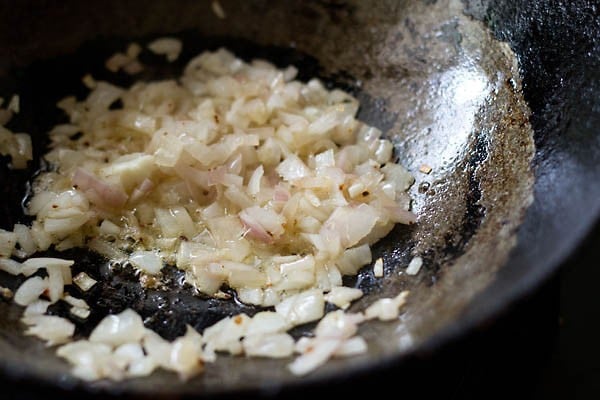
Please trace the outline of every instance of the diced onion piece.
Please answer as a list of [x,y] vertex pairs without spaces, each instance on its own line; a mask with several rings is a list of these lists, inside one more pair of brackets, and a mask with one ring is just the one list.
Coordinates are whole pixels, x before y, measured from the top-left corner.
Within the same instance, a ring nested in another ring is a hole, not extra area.
[[[101,169],[101,173],[107,177],[117,177],[126,192],[130,192],[136,187],[140,185],[144,180],[149,178],[154,171],[154,160],[152,156],[145,154],[136,152],[122,156],[114,160],[108,165]],[[113,185],[111,190],[127,195],[121,189]],[[88,190],[82,187],[81,190]]]
[[65,268],[68,269],[74,264],[74,260],[69,260],[56,258],[46,257],[38,257],[34,258],[30,258],[23,262],[22,265],[21,273],[26,276],[30,276],[38,270],[43,268],[47,269],[61,269]]
[[202,346],[201,337],[194,330],[188,327],[186,335],[177,338],[172,344],[171,352],[169,356],[170,368],[171,369],[179,373],[182,378],[189,378],[202,370],[201,353],[202,353],[201,344]]
[[283,225],[285,222],[285,218],[275,212],[275,211],[257,206],[252,206],[241,211],[239,215],[241,220],[248,230],[248,236],[266,243],[272,243],[282,235],[284,231]]
[[18,94],[14,94],[11,98],[7,106],[7,110],[9,110],[17,114],[20,112],[20,97]]
[[79,272],[74,278],[73,276],[73,281],[81,290],[86,291],[87,291],[97,283],[97,281],[89,276],[88,274],[84,272]]
[[432,170],[432,167],[427,164],[423,164],[419,167],[419,171],[425,174],[429,174]]
[[336,357],[344,357],[353,356],[366,353],[368,348],[367,343],[363,337],[359,336],[354,336],[342,342],[338,349],[332,354]]
[[423,264],[423,259],[420,257],[414,257],[409,263],[406,269],[406,273],[409,275],[417,275],[420,270]]
[[298,357],[291,363],[287,366],[294,375],[304,375],[312,371],[322,365],[326,363],[329,359],[336,351],[340,347],[341,341],[340,339],[325,339],[316,341],[313,344],[310,348],[310,351],[303,354]]
[[117,225],[110,221],[105,219],[106,220],[103,220],[99,227],[99,230],[103,235],[108,236],[112,236],[116,237],[120,234],[121,230],[121,228]]
[[394,163],[385,163],[387,164],[380,169],[384,174],[386,180],[394,184],[395,190],[400,193],[405,191],[414,183],[415,179],[404,167],[398,164]]
[[214,0],[211,2],[211,6],[212,10],[217,17],[221,19],[225,19],[226,17],[225,11],[223,9],[219,1],[218,0]]
[[394,205],[395,206],[386,207],[385,210],[388,214],[391,220],[395,223],[400,223],[409,225],[415,223],[417,219],[416,215],[413,212],[406,210],[400,206]]
[[118,262],[124,261],[128,258],[127,254],[116,247],[111,243],[99,238],[95,238],[88,242],[88,247],[99,254],[104,256],[110,260]]
[[227,279],[230,273],[220,264],[212,262],[207,264],[196,264],[192,266],[191,270],[188,270],[186,274],[186,280],[202,293],[213,296]]
[[345,250],[338,260],[336,264],[341,273],[347,275],[356,275],[356,274],[360,268],[368,264],[372,261],[372,257],[369,245],[366,244]]
[[406,303],[406,299],[409,293],[407,290],[400,293],[400,294],[393,298],[383,298],[376,301],[365,310],[365,317],[368,319],[378,319],[384,321],[392,320],[396,319],[399,315],[400,308]]
[[114,361],[112,361],[112,351],[111,346],[103,343],[97,343],[86,340],[81,340],[74,342],[65,344],[57,349],[57,355],[65,359],[75,366],[72,371],[76,377],[86,380],[91,381],[107,377],[122,378],[120,370]]
[[64,301],[71,305],[75,307],[86,309],[89,309],[89,305],[84,301],[86,300],[76,298],[70,295],[66,295],[63,297],[63,301]]
[[122,68],[130,62],[130,58],[126,55],[119,52],[114,54],[106,60],[105,65],[108,70],[112,72],[116,72]]
[[163,37],[153,41],[147,45],[148,49],[157,54],[165,55],[168,61],[172,62],[178,58],[180,53],[182,49],[182,42],[178,39],[170,37]]
[[81,129],[78,125],[70,124],[58,124],[60,125],[55,125],[52,129],[48,134],[50,137],[63,136],[70,137],[81,131]]
[[101,207],[120,208],[124,206],[127,201],[128,196],[122,189],[114,185],[111,185],[103,181],[81,168],[78,168],[73,176],[72,181],[73,185],[83,192],[89,200]]
[[12,298],[14,295],[13,291],[11,289],[4,287],[0,285],[0,296],[1,296],[6,299],[12,299]]
[[354,314],[346,313],[340,309],[336,311],[330,312],[323,317],[319,322],[315,330],[315,334],[317,338],[337,338],[346,339],[352,336],[357,332],[358,324],[364,321],[364,316],[361,314]]
[[88,309],[79,307],[72,306],[69,310],[72,315],[78,318],[83,319],[87,319],[91,313],[92,312]]
[[315,259],[311,254],[300,259],[285,263],[282,263],[279,267],[282,279],[277,285],[277,289],[284,290],[297,289],[301,289],[309,287],[313,285],[315,281]]
[[129,262],[139,269],[149,274],[154,275],[159,273],[163,267],[163,262],[161,257],[156,253],[152,251],[137,251],[132,253],[129,257]]
[[172,348],[172,344],[164,339],[156,333],[150,330],[146,330],[143,337],[142,342],[143,347],[148,357],[157,365],[166,368],[170,368],[171,361],[170,359]]
[[52,346],[68,342],[74,334],[75,329],[75,325],[66,319],[56,316],[40,315],[33,317],[28,317],[28,324],[30,325],[25,332],[26,335],[31,335],[36,336],[45,341],[48,346]]
[[28,305],[24,311],[23,314],[22,320],[24,323],[29,325],[28,318],[29,317],[37,316],[45,314],[47,310],[51,303],[46,300],[36,300]]
[[382,258],[378,258],[375,262],[373,268],[373,272],[375,277],[383,277],[384,272],[383,267],[383,262]]
[[263,305],[264,299],[264,290],[261,288],[257,288],[241,287],[236,289],[238,300],[244,304],[259,305],[259,306]]
[[379,215],[374,208],[366,204],[361,204],[356,207],[344,207],[336,208],[329,218],[323,225],[321,234],[327,236],[333,234],[340,238],[342,246],[346,248],[354,246],[362,239],[369,234],[377,222]]
[[277,313],[281,314],[289,325],[294,326],[320,319],[324,314],[324,298],[322,292],[317,289],[310,289],[295,295],[288,297],[275,306],[275,309]]
[[363,296],[362,290],[355,288],[345,287],[341,286],[337,286],[332,288],[324,297],[326,301],[335,305],[343,309],[348,308],[351,302]]
[[249,180],[248,185],[248,193],[251,195],[255,196],[259,193],[260,189],[261,179],[263,177],[264,173],[264,169],[262,165],[259,165],[254,171]]
[[156,369],[157,365],[150,357],[147,356],[133,361],[129,364],[127,372],[128,372],[128,376],[135,377],[140,377],[149,376]]
[[268,334],[247,335],[242,342],[245,354],[248,356],[275,358],[283,358],[292,355],[294,351],[294,340],[288,333],[270,333]]
[[266,276],[258,269],[250,265],[242,263],[229,261],[222,261],[221,264],[227,273],[227,279],[229,284],[233,287],[247,287],[254,288],[263,286],[266,282]]
[[86,74],[82,77],[82,83],[89,89],[94,89],[96,86],[96,81],[90,73]]
[[0,229],[0,257],[10,257],[17,242],[17,238],[15,233]]
[[285,158],[276,168],[277,173],[286,181],[293,181],[305,177],[309,176],[311,174],[310,170],[298,156],[291,154]]
[[60,268],[46,268],[48,275],[48,296],[51,302],[51,303],[55,303],[62,297],[64,288],[64,284],[63,276],[62,272]]
[[16,133],[14,136],[16,144],[16,149],[12,156],[12,168],[17,169],[23,169],[27,167],[27,162],[33,159],[32,153],[33,153],[31,137],[29,134],[23,133]]
[[37,251],[37,246],[31,234],[30,229],[26,226],[22,224],[15,224],[13,230],[16,236],[18,244],[26,257],[31,255]]
[[92,342],[104,343],[109,345],[116,346],[130,342],[140,340],[144,334],[144,326],[141,318],[134,310],[128,309],[118,314],[109,315],[102,320],[91,333],[89,339]]
[[213,325],[205,329],[203,335],[203,340],[210,351],[225,351],[234,355],[242,353],[243,349],[240,339],[245,335],[250,319],[246,314],[239,314],[232,317],[225,318]]
[[8,124],[12,118],[13,114],[13,112],[9,110],[1,108],[0,109],[0,126],[4,126]]
[[283,316],[278,313],[270,311],[261,311],[253,316],[247,325],[246,335],[258,335],[270,333],[279,333],[285,331],[288,326]]
[[22,306],[26,306],[32,303],[38,299],[40,295],[45,292],[48,288],[49,283],[47,278],[42,278],[38,276],[35,276],[28,279],[19,287],[15,293],[14,298],[14,302]]
[[12,275],[17,275],[21,273],[22,269],[22,264],[14,260],[7,258],[1,258],[0,256],[0,271],[4,271]]

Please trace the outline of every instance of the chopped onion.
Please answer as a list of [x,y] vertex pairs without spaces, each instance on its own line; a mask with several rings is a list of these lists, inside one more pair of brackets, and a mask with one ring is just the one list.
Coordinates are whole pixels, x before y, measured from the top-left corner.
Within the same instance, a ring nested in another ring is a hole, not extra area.
[[64,283],[62,271],[58,268],[46,268],[48,275],[48,296],[52,304],[56,302],[62,297],[65,281]]
[[188,328],[186,335],[178,338],[173,342],[171,352],[169,356],[170,368],[171,369],[179,373],[181,377],[186,378],[194,375],[202,370],[201,355],[202,350],[201,347],[201,337],[192,329]]
[[203,336],[203,340],[210,352],[211,351],[225,351],[234,355],[242,353],[243,349],[240,339],[244,336],[250,319],[246,314],[239,314],[232,317],[228,317],[205,329]]
[[109,345],[102,343],[97,343],[84,340],[80,340],[75,342],[65,344],[57,349],[57,355],[67,360],[76,367],[73,370],[74,375],[82,379],[91,381],[107,377],[118,379],[122,379],[122,372],[117,363],[112,360],[112,350]]
[[4,287],[0,285],[0,296],[4,297],[2,298],[9,300],[10,298],[11,300],[14,295],[13,291],[11,289]]
[[304,375],[308,373],[327,362],[327,361],[336,351],[340,346],[342,341],[339,339],[322,339],[314,342],[309,351],[296,358],[293,362],[288,365],[289,370],[296,375]]
[[26,306],[32,303],[38,299],[41,294],[45,292],[48,288],[49,283],[47,278],[42,278],[38,276],[35,276],[28,279],[19,287],[15,293],[14,298],[14,302],[22,306]]
[[254,315],[248,324],[246,332],[246,335],[259,335],[269,333],[277,333],[284,332],[288,326],[284,317],[278,313],[270,311],[261,311]]
[[304,163],[300,158],[292,154],[290,154],[277,166],[276,170],[279,175],[286,181],[293,181],[305,177],[309,176],[311,174],[310,170]]
[[68,260],[56,258],[44,257],[37,257],[35,258],[30,258],[23,262],[22,265],[21,272],[20,273],[26,276],[30,276],[38,270],[43,268],[47,269],[57,269],[61,270],[64,268],[70,269],[70,267],[74,264],[74,260]]
[[355,336],[342,342],[338,349],[332,354],[336,357],[344,357],[353,356],[366,353],[368,348],[367,343],[362,336]]
[[10,257],[17,242],[17,238],[15,233],[0,229],[0,257]]
[[372,261],[372,257],[370,247],[365,244],[345,250],[338,260],[336,264],[339,269],[341,273],[348,275],[355,275],[361,267],[368,264]]
[[83,272],[81,272],[74,277],[73,276],[73,281],[81,290],[86,291],[87,291],[97,283],[97,281],[90,277],[87,273]]
[[16,235],[17,241],[20,247],[23,252],[25,257],[32,255],[33,253],[37,251],[37,246],[31,234],[30,229],[26,226],[22,224],[15,224],[13,230],[14,234]]
[[340,310],[327,313],[325,317],[320,320],[315,330],[316,337],[339,338],[346,339],[354,335],[358,328],[359,323],[363,322],[364,318],[362,314],[354,314],[346,313]]
[[275,309],[277,313],[281,314],[289,325],[294,326],[320,319],[324,314],[324,298],[322,292],[316,289],[310,289],[295,295],[288,297],[275,306]]
[[87,319],[91,313],[92,312],[88,309],[77,307],[71,307],[69,311],[74,316],[81,319]]
[[400,308],[406,303],[406,299],[409,293],[407,290],[400,293],[400,294],[393,298],[383,298],[376,301],[365,310],[365,317],[368,319],[372,319],[376,318],[383,321],[392,320],[396,319],[399,315]]
[[116,186],[108,184],[97,178],[93,175],[82,169],[78,168],[73,176],[72,181],[73,185],[83,192],[89,200],[101,207],[120,208],[124,206],[128,197],[123,190]]
[[0,270],[8,273],[12,275],[17,275],[21,273],[22,269],[22,264],[14,260],[6,258],[0,258]]
[[92,342],[104,343],[109,345],[116,346],[130,342],[140,340],[144,334],[144,326],[140,316],[134,311],[129,308],[117,315],[109,315],[102,320],[91,333],[89,339]]
[[406,269],[406,273],[410,275],[417,275],[420,270],[423,264],[423,259],[420,257],[414,257],[409,263]]
[[249,356],[261,357],[278,358],[288,357],[294,353],[294,340],[288,333],[268,333],[270,334],[247,335],[242,342],[245,354]]
[[321,235],[327,236],[334,235],[340,238],[342,246],[346,248],[354,246],[362,239],[369,234],[377,222],[379,215],[374,208],[366,204],[361,204],[356,207],[343,207],[337,208],[323,225]]
[[383,261],[382,258],[378,258],[375,262],[373,268],[373,273],[375,277],[383,277],[384,273],[383,265]]
[[159,273],[163,267],[163,263],[162,259],[159,255],[154,252],[150,251],[136,251],[129,256],[129,260],[134,266],[143,271],[149,274],[154,275]]
[[64,301],[73,306],[80,308],[89,309],[89,305],[84,301],[86,300],[76,298],[70,295],[65,295],[63,298]]
[[271,243],[278,239],[283,234],[284,230],[283,225],[286,221],[283,217],[272,210],[263,208],[258,206],[252,206],[241,211],[239,215],[242,221],[248,230],[248,236],[263,242]]
[[175,38],[168,37],[164,37],[155,40],[148,44],[148,49],[157,54],[165,55],[168,61],[174,61],[178,58],[180,53],[182,49],[182,45],[181,41]]
[[217,17],[221,19],[225,19],[226,17],[225,11],[223,9],[219,1],[217,0],[213,0],[211,3],[211,7],[214,13]]
[[343,309],[348,308],[351,302],[363,296],[362,289],[339,286],[332,288],[330,292],[325,295],[324,297],[326,301],[335,305]]
[[29,317],[37,316],[45,314],[47,310],[51,303],[45,300],[38,300],[31,303],[26,307],[24,311],[22,320],[24,323],[29,325],[28,318]]
[[48,346],[52,346],[68,342],[74,334],[75,329],[75,325],[66,319],[56,316],[41,315],[33,317],[33,316],[28,317],[27,322],[30,325],[25,332],[26,335],[31,335],[36,336],[45,341]]
[[[176,372],[183,380],[202,371],[204,362],[214,362],[219,352],[259,357],[289,357],[295,351],[301,354],[289,367],[292,372],[303,376],[333,357],[364,353],[367,343],[355,333],[365,318],[393,319],[398,317],[406,295],[377,301],[360,314],[342,312],[364,292],[343,286],[342,275],[354,275],[373,260],[370,246],[391,231],[394,225],[416,223],[407,189],[415,182],[409,171],[391,161],[394,145],[381,131],[356,120],[359,100],[339,89],[330,90],[317,78],[305,83],[295,80],[298,72],[294,66],[281,69],[263,59],[246,62],[225,49],[200,54],[188,62],[182,76],[151,82],[138,81],[126,89],[87,75],[82,80],[90,90],[84,101],[70,95],[57,103],[69,120],[50,129],[51,151],[44,156],[49,167],[35,178],[27,212],[35,219],[30,226],[16,224],[11,232],[0,229],[0,270],[29,278],[15,291],[15,303],[27,306],[24,322],[30,325],[29,332],[55,344],[73,339],[72,323],[44,316],[49,304],[62,300],[69,305],[72,318],[85,319],[92,315],[88,304],[69,295],[64,286],[73,283],[84,292],[98,283],[83,271],[71,277],[73,261],[47,258],[27,258],[39,251],[86,247],[104,257],[113,265],[126,262],[138,270],[141,283],[148,287],[159,286],[163,263],[174,264],[197,293],[223,299],[231,296],[223,287],[236,291],[238,301],[275,310],[227,317],[198,333],[189,326],[185,334],[169,342],[144,327],[141,316],[131,309],[104,317],[87,339],[60,347],[57,353],[73,365],[73,374],[85,380],[125,378],[150,375],[157,367]],[[0,127],[0,153],[11,157],[13,168],[24,168],[32,158],[31,137]],[[105,61],[107,69],[137,74],[145,67],[137,58],[143,50],[139,44],[133,43]],[[149,50],[175,62],[182,50],[181,40],[165,36],[146,44]],[[319,320],[313,336],[294,342],[288,331],[296,326]],[[0,117],[4,121],[20,110],[15,99]],[[374,264],[374,276],[383,276],[383,266],[380,259]],[[341,309],[325,315],[325,301]],[[406,272],[418,271],[415,259]],[[48,277],[32,276],[43,268]],[[57,327],[41,333],[54,320]],[[212,8],[225,17],[216,1]]]

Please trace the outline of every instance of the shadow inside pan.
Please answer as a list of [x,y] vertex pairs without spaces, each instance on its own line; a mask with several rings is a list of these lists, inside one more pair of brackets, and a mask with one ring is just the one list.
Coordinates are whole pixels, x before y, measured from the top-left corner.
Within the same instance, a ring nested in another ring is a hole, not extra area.
[[[528,109],[522,96],[516,59],[507,45],[494,39],[482,24],[463,15],[460,1],[432,2],[383,2],[367,6],[362,2],[292,2],[282,5],[259,2],[221,2],[229,12],[225,22],[206,12],[206,3],[188,4],[162,20],[149,17],[129,22],[135,3],[110,2],[104,11],[113,17],[80,28],[81,43],[53,31],[30,38],[32,43],[49,44],[39,53],[25,46],[17,51],[17,62],[2,77],[2,95],[21,94],[22,110],[8,128],[33,134],[36,160],[45,152],[45,132],[64,117],[55,108],[56,101],[68,94],[86,95],[80,78],[86,73],[126,87],[136,79],[168,78],[178,75],[186,61],[201,51],[225,47],[244,59],[264,58],[279,66],[296,65],[301,80],[317,76],[332,86],[343,87],[360,99],[359,119],[378,127],[395,143],[396,156],[417,178],[410,192],[419,223],[412,227],[399,226],[373,248],[373,260],[382,257],[385,268],[384,278],[374,278],[368,265],[346,284],[362,288],[366,294],[349,309],[358,312],[378,298],[394,296],[406,288],[412,293],[399,321],[362,324],[360,334],[369,342],[369,353],[354,358],[336,359],[306,377],[295,377],[284,367],[290,360],[272,360],[222,356],[201,375],[187,382],[174,379],[172,374],[160,372],[143,379],[85,384],[87,389],[107,389],[112,392],[213,394],[242,390],[273,390],[282,385],[318,381],[409,354],[450,323],[473,298],[490,283],[515,244],[515,233],[532,198],[533,175],[530,169],[534,148]],[[104,315],[131,307],[143,316],[147,325],[168,339],[181,335],[187,323],[201,330],[224,316],[244,312],[251,314],[258,310],[236,301],[199,298],[182,281],[180,271],[168,267],[169,291],[142,291],[133,272],[126,268],[114,275],[99,257],[81,250],[52,254],[78,260],[73,272],[84,270],[102,283],[88,293],[73,292],[95,306],[88,321],[75,321],[78,335],[85,336]],[[69,387],[79,383],[69,373],[69,367],[38,340],[23,336],[19,308],[3,300],[0,304],[0,366],[9,374],[45,380]],[[145,51],[140,58],[149,66],[140,76],[115,75],[103,68],[104,60],[134,39],[142,44],[166,32],[184,40],[184,51],[177,62],[169,65]],[[28,184],[39,163],[26,172],[9,171],[3,162],[0,180],[3,190],[0,227],[9,230],[15,222],[28,222],[20,209]],[[426,262],[417,277],[402,273],[409,260],[418,254]],[[46,11],[75,19],[81,11],[75,3],[67,12],[60,7]],[[0,285],[15,288],[21,281],[0,273]],[[304,334],[313,326],[305,326],[291,332],[297,336]],[[429,175],[418,171],[422,163],[433,167]],[[168,2],[156,2],[151,12],[158,13]],[[49,312],[64,315],[66,311],[56,304]]]

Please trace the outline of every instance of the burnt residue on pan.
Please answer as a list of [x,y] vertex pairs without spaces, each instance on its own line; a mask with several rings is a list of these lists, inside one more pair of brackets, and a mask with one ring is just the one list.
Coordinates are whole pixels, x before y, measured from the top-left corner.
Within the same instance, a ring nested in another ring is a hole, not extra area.
[[[262,57],[282,66],[296,64],[302,80],[317,76],[354,93],[361,100],[360,118],[382,129],[394,141],[399,162],[409,168],[417,180],[410,191],[419,222],[412,227],[400,226],[373,248],[373,256],[384,260],[385,277],[375,279],[369,266],[345,283],[363,288],[368,294],[350,308],[359,311],[379,297],[395,295],[406,288],[412,292],[400,322],[364,324],[360,332],[369,342],[369,353],[359,357],[333,361],[305,378],[293,377],[285,368],[286,361],[222,357],[202,375],[186,383],[172,380],[172,375],[161,372],[144,379],[114,383],[92,383],[85,387],[137,392],[194,392],[210,394],[239,390],[256,390],[325,379],[394,359],[418,349],[419,345],[451,323],[474,297],[490,284],[514,247],[516,231],[532,198],[533,175],[530,169],[534,148],[528,108],[523,98],[517,60],[508,46],[494,38],[481,23],[463,14],[463,3],[457,0],[360,2],[332,1],[305,2],[220,1],[228,16],[222,21],[210,13],[209,2],[184,1],[176,10],[167,0],[122,2],[110,0],[98,15],[89,15],[89,24],[73,24],[68,36],[59,27],[33,23],[28,33],[8,35],[8,65],[0,64],[3,96],[19,90],[24,108],[13,127],[35,134],[36,159],[44,153],[44,132],[62,118],[53,105],[65,94],[85,95],[80,79],[86,72],[121,85],[131,84],[132,77],[111,74],[102,67],[105,58],[132,40],[143,41],[166,33],[184,39],[184,52],[173,66],[145,55],[149,67],[139,78],[171,77],[178,74],[185,61],[202,50],[225,46],[244,59]],[[86,270],[101,282],[88,293],[75,293],[94,305],[90,322],[77,321],[78,334],[85,335],[103,315],[131,306],[144,316],[146,324],[168,339],[182,333],[187,322],[200,330],[223,316],[257,310],[235,301],[196,297],[175,268],[166,268],[166,291],[143,289],[129,266],[111,267],[94,255],[79,250],[65,255],[79,260],[74,270]],[[0,367],[13,373],[71,385],[76,382],[68,373],[68,366],[37,340],[22,335],[18,308],[0,300]],[[0,180],[3,192],[0,227],[9,228],[13,222],[24,221],[20,204],[29,174],[2,169]],[[68,1],[63,5],[45,9],[49,17],[72,21],[87,13],[80,2]],[[424,257],[423,271],[413,277],[403,272],[413,256]],[[17,285],[0,274],[0,284]],[[430,173],[419,172],[423,163],[432,168]],[[66,311],[55,305],[50,311],[60,314]]]

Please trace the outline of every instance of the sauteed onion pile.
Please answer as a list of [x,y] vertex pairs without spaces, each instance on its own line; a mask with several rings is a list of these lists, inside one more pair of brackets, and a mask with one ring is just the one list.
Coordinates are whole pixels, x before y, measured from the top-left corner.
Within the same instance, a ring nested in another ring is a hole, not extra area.
[[[14,293],[14,301],[25,308],[23,321],[28,327],[26,333],[41,337],[73,365],[73,373],[86,380],[146,376],[157,368],[169,369],[186,378],[202,370],[204,364],[215,361],[219,353],[266,357],[290,357],[289,369],[296,374],[306,374],[332,357],[358,354],[366,350],[366,343],[357,333],[359,324],[371,318],[395,319],[408,293],[379,300],[363,311],[345,312],[351,302],[362,296],[361,290],[343,286],[342,279],[373,262],[370,246],[389,233],[395,225],[415,223],[407,190],[415,182],[411,174],[395,161],[394,146],[381,131],[356,119],[359,101],[344,90],[326,88],[320,80],[298,81],[293,65],[282,70],[263,60],[244,61],[223,48],[191,59],[178,80],[140,81],[125,89],[87,75],[83,81],[91,91],[83,101],[70,96],[57,103],[70,120],[50,130],[51,150],[44,157],[48,167],[36,177],[27,210],[34,219],[30,226],[19,224],[0,232],[0,271],[28,277]],[[199,332],[188,326],[187,333],[171,343],[144,326],[141,316],[131,309],[105,317],[86,339],[74,336],[74,324],[66,318],[45,314],[49,305],[60,301],[69,303],[73,315],[83,319],[95,311],[85,301],[65,293],[64,285],[74,285],[84,292],[97,282],[85,273],[71,277],[73,261],[38,256],[50,248],[60,251],[82,246],[105,256],[114,268],[133,265],[145,285],[160,288],[161,271],[167,263],[185,271],[186,284],[192,285],[200,296],[226,297],[223,287],[236,291],[239,301],[264,308],[253,317],[237,314]],[[135,45],[107,60],[107,68],[135,74],[144,68],[137,58],[142,48]],[[26,139],[3,128],[0,152],[14,157],[13,168],[23,166],[18,145]],[[169,37],[151,43],[148,48],[172,61],[177,59],[182,43]],[[295,340],[287,333],[292,327],[319,320],[313,336]],[[325,314],[325,302],[333,303],[339,310]]]

